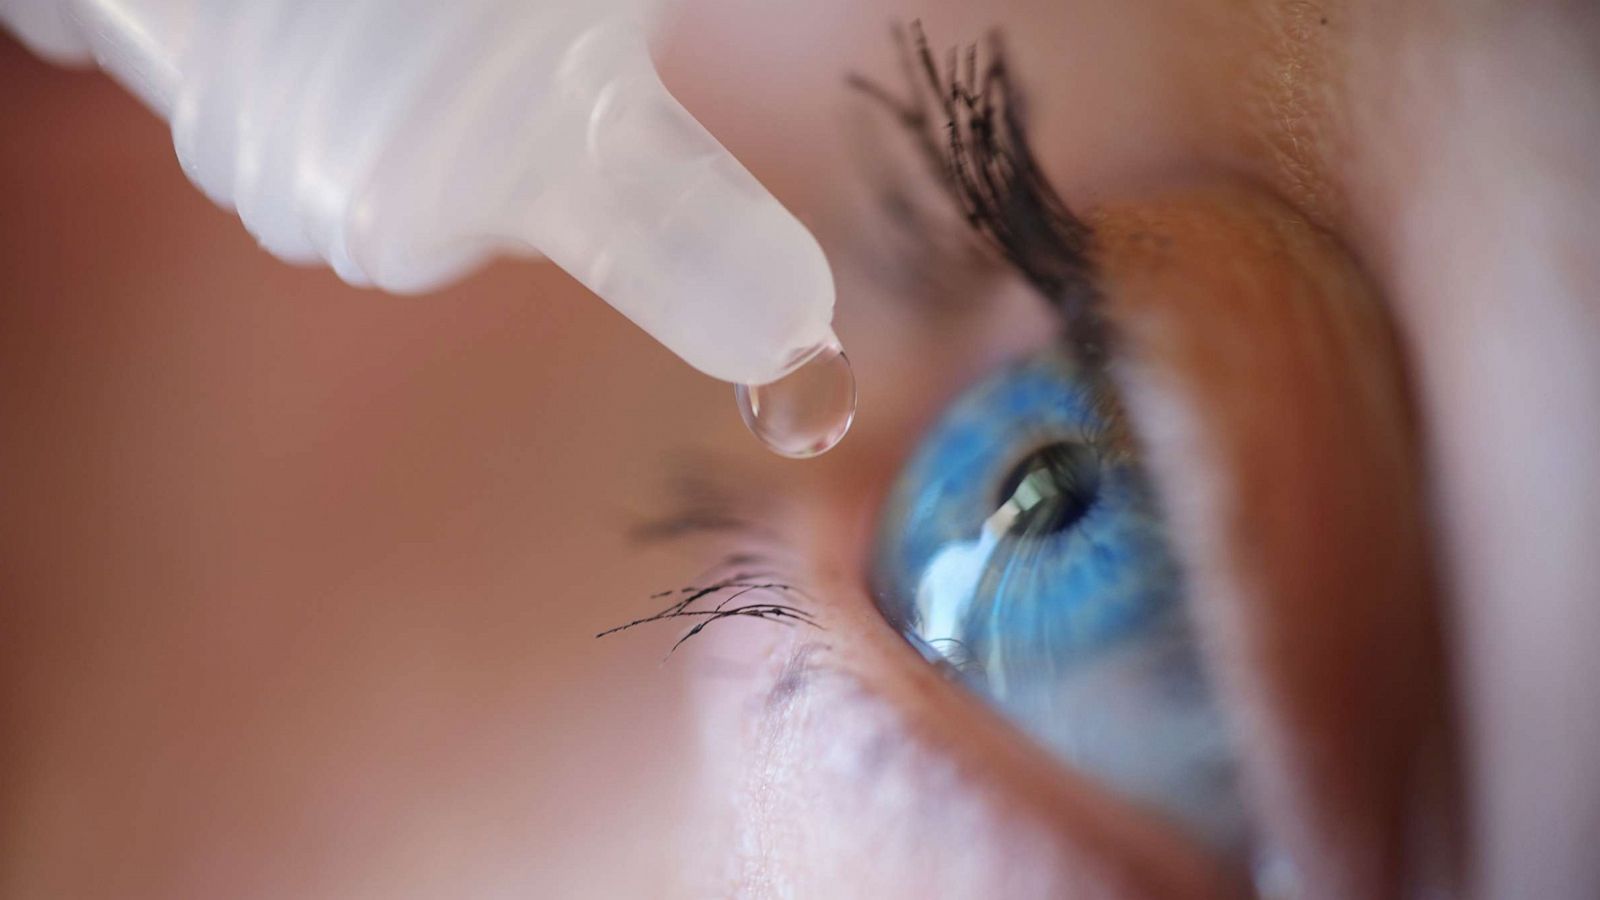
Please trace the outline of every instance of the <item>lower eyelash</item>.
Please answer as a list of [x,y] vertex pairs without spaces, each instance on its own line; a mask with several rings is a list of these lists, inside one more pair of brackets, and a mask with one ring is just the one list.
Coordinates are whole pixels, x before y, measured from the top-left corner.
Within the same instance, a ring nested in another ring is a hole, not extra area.
[[[594,636],[599,639],[650,623],[679,620],[696,620],[695,624],[679,637],[665,655],[669,658],[679,647],[714,623],[736,618],[751,618],[791,627],[798,623],[820,630],[826,630],[807,609],[797,605],[797,601],[811,602],[809,595],[793,584],[783,580],[769,569],[747,569],[743,567],[767,561],[766,557],[750,553],[736,553],[726,557],[713,570],[734,568],[731,574],[703,585],[692,585],[660,591],[650,596],[653,601],[674,597],[674,601],[658,612],[600,632]],[[769,599],[739,603],[740,599],[753,594]]]

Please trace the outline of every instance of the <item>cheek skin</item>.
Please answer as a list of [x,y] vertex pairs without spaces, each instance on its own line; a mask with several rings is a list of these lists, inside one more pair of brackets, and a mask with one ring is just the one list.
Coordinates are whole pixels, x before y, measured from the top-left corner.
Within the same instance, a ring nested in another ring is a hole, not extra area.
[[1415,880],[1419,857],[1440,861],[1443,814],[1425,821],[1420,796],[1433,811],[1451,792],[1453,761],[1444,753],[1447,713],[1414,433],[1401,361],[1385,316],[1372,292],[1343,251],[1288,210],[1259,193],[1217,186],[1168,195],[1155,203],[1104,212],[1099,227],[1109,315],[1119,351],[1115,375],[1166,505],[1172,533],[1190,579],[1191,602],[1222,699],[1239,736],[1248,786],[1264,832],[1294,868],[1305,897],[1393,897]]

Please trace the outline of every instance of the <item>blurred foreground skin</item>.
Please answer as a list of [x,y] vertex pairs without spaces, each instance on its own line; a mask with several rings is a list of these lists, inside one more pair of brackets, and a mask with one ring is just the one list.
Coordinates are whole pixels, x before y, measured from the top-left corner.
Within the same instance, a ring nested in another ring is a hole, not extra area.
[[[0,897],[342,896],[1229,896],[1249,893],[1250,874],[1041,753],[923,664],[879,619],[860,583],[878,499],[919,429],[959,387],[1030,344],[1050,325],[1025,292],[933,253],[888,279],[875,256],[894,227],[862,199],[863,121],[841,82],[851,68],[893,78],[883,24],[920,13],[937,45],[1003,26],[1032,103],[1033,144],[1064,195],[1097,217],[1110,316],[1122,337],[1119,383],[1169,505],[1220,690],[1244,737],[1252,805],[1308,897],[1438,896],[1590,898],[1600,894],[1600,653],[1600,467],[1600,172],[1600,14],[1570,4],[1025,2],[909,9],[835,2],[772,9],[727,1],[688,4],[662,68],[683,102],[818,234],[839,272],[840,320],[863,389],[858,429],[828,458],[801,465],[771,459],[744,432],[725,397],[548,266],[500,266],[445,294],[401,301],[275,263],[183,180],[160,125],[105,79],[50,70],[7,43],[0,53],[0,576]],[[729,545],[636,543],[630,530],[656,512],[685,459],[713,459],[718,478],[751,495],[826,633],[747,622],[708,631],[662,665],[671,629],[593,642],[593,633],[651,611],[647,594],[691,582]],[[981,302],[926,311],[932,285]]]

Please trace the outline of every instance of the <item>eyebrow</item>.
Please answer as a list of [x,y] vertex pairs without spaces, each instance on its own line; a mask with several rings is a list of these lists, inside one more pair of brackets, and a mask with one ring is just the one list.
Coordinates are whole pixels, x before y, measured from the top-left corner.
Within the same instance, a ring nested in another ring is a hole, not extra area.
[[645,546],[671,542],[697,535],[710,534],[734,535],[759,531],[759,525],[750,518],[719,510],[687,508],[669,511],[661,515],[637,523],[628,532],[629,541],[634,544]]
[[645,515],[636,517],[628,532],[629,544],[639,548],[686,541],[705,535],[747,542],[770,543],[778,537],[767,524],[767,511],[727,472],[724,460],[712,454],[693,453],[680,458],[669,470],[663,484],[668,496],[653,505]]

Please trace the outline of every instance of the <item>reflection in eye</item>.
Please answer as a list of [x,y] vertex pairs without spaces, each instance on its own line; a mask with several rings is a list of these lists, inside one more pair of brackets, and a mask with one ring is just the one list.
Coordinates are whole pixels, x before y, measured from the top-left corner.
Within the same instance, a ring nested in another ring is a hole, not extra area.
[[1242,851],[1245,834],[1229,740],[1206,688],[1183,602],[1181,579],[1168,549],[1156,503],[1135,457],[1113,427],[1099,380],[1084,373],[1064,349],[1049,349],[1011,366],[960,395],[928,434],[900,473],[882,519],[874,557],[874,592],[884,616],[930,659],[947,665],[973,689],[1063,761],[1172,816],[1218,848]]

